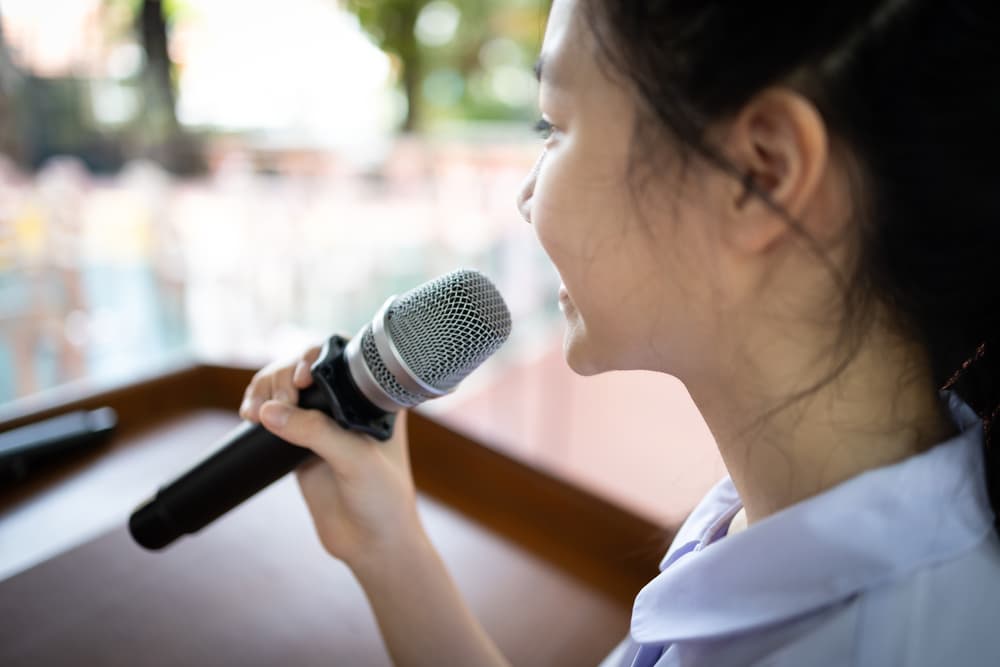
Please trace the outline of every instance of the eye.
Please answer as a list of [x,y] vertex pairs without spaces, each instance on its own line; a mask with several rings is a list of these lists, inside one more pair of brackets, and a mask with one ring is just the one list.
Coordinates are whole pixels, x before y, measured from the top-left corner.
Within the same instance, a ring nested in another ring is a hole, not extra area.
[[533,127],[534,130],[544,141],[550,138],[555,130],[555,127],[547,120],[541,117]]

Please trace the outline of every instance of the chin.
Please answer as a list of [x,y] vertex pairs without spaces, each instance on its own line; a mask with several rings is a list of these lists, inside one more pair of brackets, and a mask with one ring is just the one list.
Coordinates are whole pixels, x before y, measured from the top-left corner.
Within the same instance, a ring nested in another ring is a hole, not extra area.
[[575,373],[581,376],[592,376],[603,372],[608,369],[601,364],[593,353],[592,346],[588,344],[586,337],[571,331],[567,331],[563,345],[564,357],[569,368]]

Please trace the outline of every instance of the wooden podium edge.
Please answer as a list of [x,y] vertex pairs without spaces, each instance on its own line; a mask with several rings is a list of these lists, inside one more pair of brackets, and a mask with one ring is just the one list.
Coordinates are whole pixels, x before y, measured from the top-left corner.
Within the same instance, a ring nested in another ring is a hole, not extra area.
[[[428,494],[568,574],[603,592],[623,606],[630,606],[638,590],[657,573],[657,565],[675,530],[653,523],[538,468],[476,442],[417,412],[409,419],[411,459],[415,481],[420,491]],[[254,370],[224,366],[191,364],[142,380],[101,390],[71,389],[31,402],[23,402],[0,410],[0,432],[68,411],[109,406],[118,412],[120,435],[134,434],[191,409],[207,407],[235,411]],[[41,474],[20,486],[12,501],[23,499],[67,473],[65,467]],[[100,452],[91,452],[73,461],[80,467],[100,456]]]

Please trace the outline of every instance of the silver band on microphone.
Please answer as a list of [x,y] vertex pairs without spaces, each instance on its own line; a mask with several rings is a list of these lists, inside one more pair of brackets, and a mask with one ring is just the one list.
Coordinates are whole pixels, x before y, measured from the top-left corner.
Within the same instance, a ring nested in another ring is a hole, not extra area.
[[361,346],[367,324],[355,336],[351,338],[344,352],[351,375],[363,395],[377,407],[387,412],[394,412],[407,407],[398,403],[381,387],[372,374],[365,361]]

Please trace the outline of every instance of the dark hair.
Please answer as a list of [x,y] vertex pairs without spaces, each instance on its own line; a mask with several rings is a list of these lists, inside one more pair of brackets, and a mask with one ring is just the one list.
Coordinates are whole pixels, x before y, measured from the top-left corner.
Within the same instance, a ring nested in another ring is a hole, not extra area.
[[[743,2],[718,0],[586,0],[586,15],[604,61],[636,88],[646,109],[637,131],[652,125],[672,139],[686,161],[690,153],[736,174],[736,170],[706,138],[708,126],[735,113],[758,92],[771,85],[788,85],[812,101],[826,122],[835,150],[842,150],[856,169],[857,258],[848,276],[842,276],[845,319],[840,341],[858,340],[873,298],[889,307],[901,332],[925,347],[937,388],[952,388],[984,419],[987,486],[995,515],[1000,515],[1000,465],[991,428],[1000,416],[1000,297],[1000,170],[993,164],[1000,150],[995,124],[1000,118],[1000,29],[1000,14],[993,0],[920,0]],[[810,390],[816,390],[846,366],[856,347],[841,366]]]

